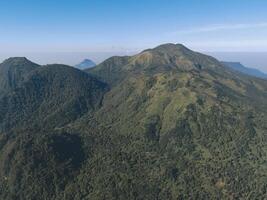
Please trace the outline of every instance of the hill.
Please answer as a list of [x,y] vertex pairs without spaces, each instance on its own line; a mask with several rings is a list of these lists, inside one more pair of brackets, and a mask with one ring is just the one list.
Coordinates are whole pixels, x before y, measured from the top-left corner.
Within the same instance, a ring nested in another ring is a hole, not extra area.
[[29,64],[24,70],[22,65],[20,70],[24,72],[31,68],[31,72],[25,77],[17,78],[21,80],[20,84],[0,100],[0,128],[3,130],[20,126],[29,128],[31,126],[42,126],[43,128],[48,126],[57,127],[72,121],[89,110],[94,109],[100,104],[103,95],[107,85],[91,77],[87,74],[74,68],[62,65],[54,65],[40,66],[34,70]]
[[26,78],[27,74],[38,67],[40,66],[30,61],[23,57],[13,57],[15,58],[10,58],[6,60],[2,63],[0,65],[0,95],[3,95],[7,93],[11,90],[15,88],[20,85],[21,82]]
[[262,78],[267,79],[267,74],[264,73],[259,70],[252,68],[245,67],[245,66],[238,62],[222,62],[225,66],[230,67],[230,68],[239,72],[241,72],[248,75],[253,76],[260,78]]
[[[267,113],[267,81],[234,72],[214,58],[193,51],[180,44],[164,44],[152,49],[148,49],[134,56],[120,57],[113,57],[94,67],[86,70],[87,73],[65,66],[43,66],[32,72],[29,79],[25,80],[19,89],[2,98],[2,109],[9,107],[8,111],[2,111],[0,116],[13,115],[7,119],[18,118],[19,123],[15,122],[4,127],[0,139],[0,181],[0,198],[5,199],[174,199],[264,199],[267,191],[267,167],[266,131]],[[71,99],[83,99],[79,102],[90,101],[77,109],[76,103],[66,103]],[[27,100],[17,104],[17,95],[22,99],[27,96]],[[30,124],[22,123],[29,118]]]

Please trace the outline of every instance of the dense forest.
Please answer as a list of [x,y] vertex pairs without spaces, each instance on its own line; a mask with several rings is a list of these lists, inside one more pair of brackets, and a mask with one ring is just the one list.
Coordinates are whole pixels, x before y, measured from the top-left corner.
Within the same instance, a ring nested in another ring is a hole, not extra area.
[[134,56],[112,57],[97,66],[82,71],[65,65],[52,65],[40,66],[24,58],[9,58],[0,65],[0,199],[11,200],[33,200],[128,199],[250,199],[267,199],[267,80],[246,75],[230,69],[212,57],[195,52],[180,44],[165,44],[152,49],[148,49]]

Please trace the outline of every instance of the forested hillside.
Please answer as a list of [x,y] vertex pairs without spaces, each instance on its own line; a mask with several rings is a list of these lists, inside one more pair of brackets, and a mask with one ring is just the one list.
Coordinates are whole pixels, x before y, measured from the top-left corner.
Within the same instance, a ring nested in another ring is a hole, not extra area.
[[0,88],[5,92],[0,98],[0,199],[72,199],[213,199],[266,199],[267,190],[267,81],[238,73],[230,70],[214,58],[193,51],[180,44],[165,44],[152,49],[148,49],[134,56],[114,57],[108,59],[99,65],[83,71],[62,65],[34,66],[16,62],[17,58],[5,61],[0,67],[1,83],[9,80],[1,68],[9,63],[9,68],[22,68],[23,73],[15,79],[20,83]]

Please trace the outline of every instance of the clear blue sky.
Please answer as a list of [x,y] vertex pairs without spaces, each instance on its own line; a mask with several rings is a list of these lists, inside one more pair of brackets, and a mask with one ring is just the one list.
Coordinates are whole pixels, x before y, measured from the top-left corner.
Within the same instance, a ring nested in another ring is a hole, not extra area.
[[261,0],[20,0],[4,0],[0,2],[0,51],[50,52],[57,51],[77,52],[92,51],[119,51],[140,49],[154,46],[158,44],[167,42],[184,43],[190,47],[198,50],[207,51],[267,51],[267,0]]

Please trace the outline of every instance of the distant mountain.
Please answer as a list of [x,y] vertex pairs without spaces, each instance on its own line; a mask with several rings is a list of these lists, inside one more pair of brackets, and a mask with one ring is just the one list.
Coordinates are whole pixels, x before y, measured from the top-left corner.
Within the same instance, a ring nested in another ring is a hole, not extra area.
[[10,88],[0,99],[0,199],[10,200],[17,199],[49,199],[53,200],[108,199],[250,199],[265,199],[267,184],[267,150],[267,80],[261,79],[236,72],[212,57],[191,50],[180,44],[164,44],[133,56],[113,57],[94,67],[83,71],[64,65],[50,65],[37,67],[28,73],[15,88]]
[[96,65],[93,61],[89,59],[86,59],[84,60],[80,63],[74,66],[77,68],[82,70],[85,69],[93,67]]
[[259,70],[252,68],[250,68],[246,67],[239,62],[222,62],[225,66],[230,67],[230,68],[239,72],[241,72],[248,75],[255,76],[255,77],[267,79],[267,74],[264,73]]

